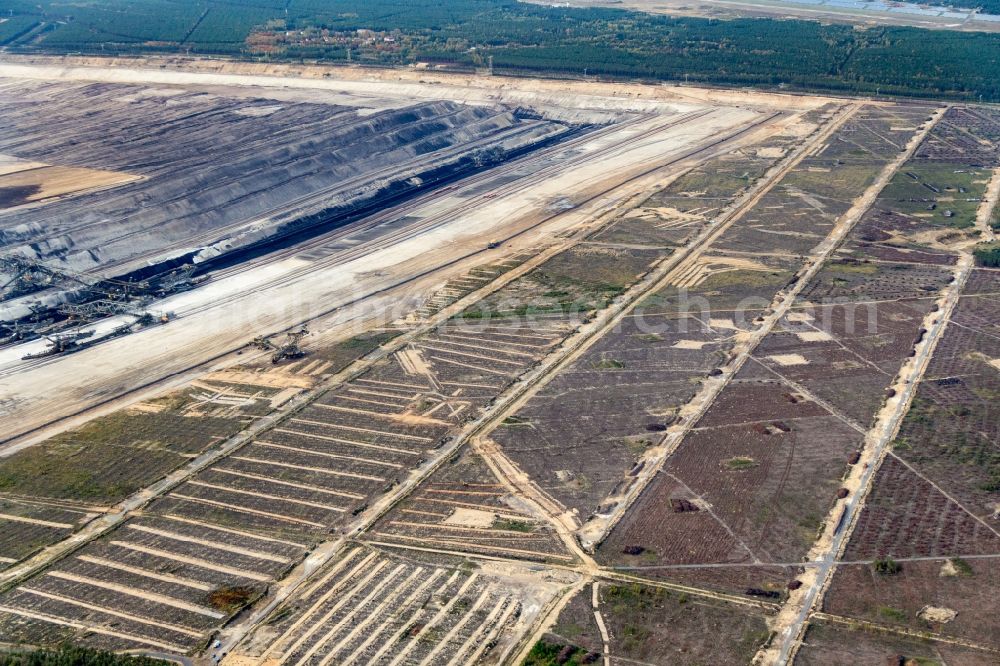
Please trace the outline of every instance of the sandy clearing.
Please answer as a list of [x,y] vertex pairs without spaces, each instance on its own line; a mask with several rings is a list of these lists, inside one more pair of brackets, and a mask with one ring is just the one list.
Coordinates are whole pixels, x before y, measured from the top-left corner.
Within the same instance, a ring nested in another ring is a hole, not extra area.
[[302,392],[303,389],[292,387],[283,389],[273,396],[271,398],[269,404],[272,409],[277,409]]
[[949,608],[930,606],[929,605],[921,608],[916,615],[921,619],[930,622],[943,624],[954,620],[958,613],[954,610]]
[[496,518],[496,513],[482,510],[458,507],[446,518],[441,523],[447,525],[453,525],[474,528],[489,528],[493,523]]
[[75,194],[100,188],[114,186],[142,179],[142,176],[87,168],[45,165],[27,169],[22,169],[0,174],[0,189],[11,188],[37,188],[22,199],[26,203],[33,203],[71,194]]
[[167,405],[162,403],[141,402],[132,405],[127,408],[129,412],[140,413],[147,413],[152,414],[161,413],[167,409]]
[[816,330],[818,331],[807,331],[795,333],[799,340],[806,342],[818,342],[829,341],[833,339],[828,332]]
[[412,347],[399,350],[395,355],[397,360],[406,374],[412,376],[423,376],[433,382],[433,374],[420,349]]
[[809,362],[806,358],[799,354],[779,354],[775,355],[765,357],[782,366],[792,366],[808,364]]
[[308,389],[315,385],[315,380],[308,377],[278,370],[262,372],[233,368],[222,371],[209,373],[201,378],[205,381],[214,381],[239,384],[269,388],[287,388]]
[[785,152],[785,149],[780,147],[767,147],[763,148],[756,149],[756,156],[764,158],[779,158],[783,156]]
[[959,575],[959,572],[953,561],[950,559],[946,559],[943,563],[939,572],[939,577],[954,577]]
[[709,324],[710,328],[724,330],[738,330],[738,328],[732,319],[724,318],[709,318]]

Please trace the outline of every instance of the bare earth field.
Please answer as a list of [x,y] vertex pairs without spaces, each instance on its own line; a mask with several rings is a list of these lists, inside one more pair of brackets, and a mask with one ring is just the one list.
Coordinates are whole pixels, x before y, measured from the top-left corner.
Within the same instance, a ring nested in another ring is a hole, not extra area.
[[991,238],[1000,150],[1000,114],[989,108],[884,103],[643,85],[526,80],[214,62],[19,59],[0,66],[0,502],[0,645],[48,646],[70,641],[113,650],[174,656],[189,664],[615,664],[986,664],[998,659],[995,558],[1000,557],[1000,466],[996,443],[998,273],[973,263],[973,246]]

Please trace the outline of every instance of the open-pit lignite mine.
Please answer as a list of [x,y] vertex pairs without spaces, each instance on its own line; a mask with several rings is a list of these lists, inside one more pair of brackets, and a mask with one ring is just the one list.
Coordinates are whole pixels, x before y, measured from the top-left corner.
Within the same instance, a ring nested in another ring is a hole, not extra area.
[[501,254],[552,239],[552,233],[597,218],[625,196],[636,196],[642,175],[700,158],[788,116],[768,100],[750,107],[735,99],[716,102],[666,93],[649,98],[608,88],[537,83],[496,88],[491,81],[380,81],[322,75],[284,76],[134,67],[58,67],[20,62],[0,65],[0,297],[0,410],[8,427],[0,438],[8,443],[96,407],[183,376],[208,363],[221,363],[252,341],[308,324],[314,330],[356,322],[389,305],[427,297],[427,290],[489,252]]
[[467,105],[440,99],[365,106],[302,102],[278,103],[272,100],[172,88],[103,83],[6,80],[0,96],[0,157],[0,246],[4,255],[1,322],[15,322],[44,307],[95,299],[124,280],[159,279],[178,267],[204,265],[230,254],[273,246],[279,240],[327,231],[391,202],[527,152],[581,129],[562,123],[522,117],[503,105]]

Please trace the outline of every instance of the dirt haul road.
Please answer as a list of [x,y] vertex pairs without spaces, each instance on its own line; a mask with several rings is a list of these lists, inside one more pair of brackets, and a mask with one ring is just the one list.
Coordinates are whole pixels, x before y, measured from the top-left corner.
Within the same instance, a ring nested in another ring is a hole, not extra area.
[[[283,256],[278,262],[266,262],[156,304],[154,309],[175,312],[178,320],[69,355],[25,362],[19,359],[33,347],[15,346],[0,353],[0,412],[4,425],[0,440],[8,441],[49,424],[218,359],[250,342],[255,336],[282,331],[340,308],[336,319],[350,320],[376,299],[405,294],[413,280],[446,267],[463,258],[481,252],[490,240],[506,238],[544,222],[555,230],[577,223],[579,217],[615,204],[624,195],[615,189],[654,166],[669,164],[771,116],[750,109],[661,106],[658,113],[648,113],[638,122],[622,124],[619,130],[599,133],[574,147],[574,156],[567,155],[562,166],[545,163],[546,179],[532,178],[532,164],[522,166],[524,178],[492,197],[483,196],[481,181],[409,206],[404,214],[411,221],[365,242],[321,256]],[[377,83],[371,92],[385,95],[390,84]],[[131,69],[127,74],[132,81],[142,73]],[[582,106],[598,104],[592,100],[583,100]],[[572,209],[585,201],[585,208]]]

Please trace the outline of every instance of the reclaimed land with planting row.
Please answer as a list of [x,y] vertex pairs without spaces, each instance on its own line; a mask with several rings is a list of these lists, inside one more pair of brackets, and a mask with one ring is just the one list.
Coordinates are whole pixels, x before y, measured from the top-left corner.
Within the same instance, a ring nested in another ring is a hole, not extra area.
[[993,418],[996,395],[1000,392],[1000,374],[995,359],[999,357],[1000,273],[980,269],[972,275],[932,359],[890,452],[879,470],[841,564],[837,569],[823,607],[823,611],[877,623],[965,639],[999,650],[1000,608],[995,592],[1000,574],[1000,521],[997,514],[1000,471],[997,426]]
[[8,567],[64,539],[99,516],[115,511],[117,505],[146,487],[182,467],[316,384],[324,375],[301,372],[292,364],[276,368],[234,368],[206,375],[185,387],[134,405],[0,458],[0,501],[8,508],[0,512],[4,538],[0,542],[0,569]]
[[855,666],[859,664],[919,664],[923,666],[980,666],[996,663],[995,656],[959,645],[928,641],[916,636],[903,636],[879,630],[870,626],[837,622],[812,621],[807,629],[803,643],[794,661],[795,666]]
[[927,122],[935,107],[915,105],[865,106],[855,114],[824,144],[818,147],[761,200],[751,213],[716,245],[716,249],[731,252],[804,254],[825,238],[837,220],[850,209],[856,199],[874,180],[885,165],[900,154],[916,131]]
[[86,509],[67,506],[51,505],[36,500],[22,501],[0,497],[0,571],[33,554],[48,545],[65,538],[95,515]]
[[[584,521],[594,514],[610,511],[618,502],[607,499],[627,491],[644,465],[647,454],[698,390],[700,381],[728,361],[730,348],[740,340],[776,292],[793,277],[797,265],[783,256],[747,257],[708,251],[680,266],[666,288],[646,298],[634,312],[556,376],[489,436],[548,494]],[[831,104],[783,134],[771,137],[767,142],[715,158],[676,179],[638,207],[590,238],[591,247],[662,247],[687,242],[789,151],[793,143],[830,120],[837,107]]]
[[375,542],[450,550],[500,557],[570,564],[574,559],[553,529],[533,508],[500,482],[478,453],[466,447],[450,459],[367,531],[363,538]]
[[[749,257],[741,253],[712,252],[701,256],[678,274],[669,287],[645,302],[640,312],[602,340],[554,380],[492,435],[510,456],[539,482],[543,489],[583,517],[610,508],[601,502],[633,478],[645,450],[653,445],[697,389],[697,381],[727,361],[727,351],[793,276],[799,264],[781,254]],[[712,246],[726,245],[731,234],[741,234],[753,218],[751,213]],[[833,135],[854,137],[858,129],[849,124]],[[781,181],[794,178],[813,167],[800,165]],[[862,116],[879,128],[886,118]],[[619,422],[609,428],[606,414],[613,414]],[[892,107],[888,117],[895,119],[899,111]],[[594,403],[603,407],[591,418]],[[855,192],[844,200],[852,200],[861,192]]]
[[[928,283],[935,292],[950,281],[950,272],[919,277],[911,287],[912,301],[891,304],[872,318],[854,305],[885,288],[886,277],[874,271],[850,273],[854,281],[837,306],[811,302],[815,295],[840,286],[841,259],[833,258],[804,286],[792,308],[762,340],[748,360],[668,458],[663,469],[597,550],[599,561],[645,574],[776,600],[801,569],[798,564],[807,553],[839,493],[838,488],[893,375],[912,350],[920,323],[934,302],[920,287]],[[784,188],[785,201],[840,201],[834,217],[821,216],[808,229],[832,225],[909,141],[931,110],[891,107],[854,115],[813,158],[836,170],[851,157],[870,174],[823,196],[799,189],[793,196]],[[816,169],[815,163],[802,165],[768,194],[735,233],[760,228],[760,209],[789,179],[793,182]],[[795,254],[808,250],[799,235],[781,233],[769,242],[770,249]],[[881,135],[895,130],[895,141],[871,141],[866,163],[860,161],[859,129]],[[727,233],[720,244],[731,242]]]
[[[443,337],[451,332],[444,329],[399,352],[351,382],[332,391],[151,504],[142,514],[80,552],[117,563],[126,551],[136,558],[130,565],[141,578],[174,577],[181,568],[186,583],[172,583],[152,597],[141,592],[149,586],[109,584],[91,571],[83,582],[76,571],[78,557],[66,560],[0,597],[0,634],[6,642],[55,643],[71,635],[90,644],[126,650],[144,646],[183,653],[197,649],[234,613],[260,595],[311,548],[430,458],[448,435],[546,351],[565,328],[546,338],[534,330],[517,348],[509,347],[510,340],[521,340],[516,329],[504,328],[496,334],[495,359],[501,362],[476,371],[465,348]],[[107,629],[107,611],[127,614],[127,624]],[[47,598],[37,592],[38,581],[44,581]],[[504,356],[504,349],[518,349],[517,355]],[[524,348],[535,349],[535,357],[524,355]],[[268,553],[271,545],[280,546],[280,552]],[[433,348],[434,360],[424,357]]]
[[[457,316],[436,338],[466,344],[470,362],[487,366],[488,357],[474,355],[490,348],[490,326],[498,333],[523,326],[526,337],[522,340],[495,337],[496,343],[508,343],[521,355],[530,348],[531,340],[551,334],[554,326],[584,321],[612,300],[668,253],[656,248],[624,247],[585,242],[566,250],[522,278],[516,280]],[[562,544],[529,508],[505,491],[477,453],[466,450],[431,477],[371,530],[372,538],[412,545],[428,542],[442,548],[463,546],[476,552],[528,559],[571,561]],[[503,356],[493,356],[493,366],[503,368]],[[505,421],[504,427],[517,425],[517,415]],[[425,355],[433,361],[437,352],[431,346]]]
[[[140,645],[181,652],[197,650],[230,616],[257,598],[315,544],[329,537],[418,468],[431,462],[440,446],[464,423],[476,417],[515,379],[536,364],[582,321],[569,313],[579,307],[586,313],[603,306],[645,271],[657,252],[635,251],[633,261],[622,263],[622,251],[606,252],[583,246],[560,253],[500,291],[528,294],[537,284],[556,280],[567,292],[541,301],[541,322],[525,322],[509,317],[460,316],[418,338],[353,379],[333,389],[150,504],[142,513],[81,552],[99,551],[97,557],[109,560],[103,549],[111,547],[141,554],[146,565],[135,564],[137,577],[171,576],[176,565],[192,568],[187,577],[210,587],[197,592],[228,599],[225,606],[216,605],[203,594],[198,602],[172,587],[153,598],[136,596],[140,586],[112,587],[73,580],[75,559],[66,560],[0,597],[0,640],[48,644],[70,635],[90,644],[131,650]],[[171,521],[206,534],[195,537],[155,534],[140,528],[146,521]],[[127,614],[128,630],[107,629],[106,611],[123,607],[130,596],[141,599]],[[38,610],[37,593],[25,592],[40,580],[61,587],[59,603],[47,597],[45,611]],[[253,556],[255,539],[282,545],[282,554],[264,558],[264,567]],[[230,371],[242,382],[267,374],[257,368]],[[512,524],[502,535],[521,534],[521,520],[511,513]],[[489,296],[487,308],[466,311],[483,313],[508,300]],[[557,560],[565,558],[552,543],[539,549]],[[225,563],[235,553],[250,558],[236,566]],[[198,606],[194,616],[175,617],[192,603]],[[226,574],[222,580],[207,579],[207,572]],[[294,366],[308,369],[316,361],[299,362]]]
[[[30,502],[78,512],[78,520],[48,520],[53,526],[24,519],[4,518],[6,538],[0,548],[0,569],[7,567],[68,536],[130,495],[207,451],[227,437],[274,411],[406,330],[399,326],[363,332],[348,339],[329,343],[322,335],[310,333],[299,339],[300,347],[308,352],[304,360],[273,364],[268,353],[221,372],[210,373],[186,386],[89,422],[84,426],[0,457],[0,497]],[[497,276],[522,263],[528,255],[520,253],[501,262],[475,268],[478,275]]]
[[[707,271],[698,284],[685,288],[683,295],[673,286],[647,300],[648,309],[627,318],[560,373],[489,436],[548,493],[584,521],[594,513],[612,509],[605,499],[621,492],[642,469],[644,457],[678,416],[679,409],[697,392],[700,380],[725,363],[730,350],[760,311],[735,312],[748,284],[774,290],[784,285],[794,272],[783,260],[758,263],[754,270],[735,269],[723,258],[715,265],[706,257]],[[680,313],[682,298],[707,298],[711,304],[711,316],[701,311]]]
[[452,666],[480,663],[503,663],[560,588],[573,579],[572,574],[543,574],[516,564],[483,562],[425,552],[402,552],[354,545],[323,569],[295,597],[278,608],[266,625],[260,626],[244,650],[244,657],[287,666],[341,666],[418,664]]
[[[528,357],[539,344],[552,344],[609,303],[670,252],[669,248],[597,241],[591,238],[561,253],[468,308],[431,334],[424,336],[396,355],[402,367],[415,374],[409,380],[411,389],[416,376],[425,375],[443,387],[457,387],[465,400],[495,395],[501,388],[493,383],[515,359]],[[405,547],[408,559],[461,557],[463,553],[510,561],[515,559],[570,566],[577,561],[534,504],[518,496],[518,490],[499,479],[478,451],[483,443],[460,449],[357,538],[372,548]],[[250,641],[263,657],[280,659],[284,663],[326,663],[358,660],[361,649],[372,663],[438,663],[414,657],[405,647],[401,653],[369,640],[354,646],[358,635],[347,630],[377,622],[391,629],[398,616],[381,619],[386,610],[379,604],[357,608],[350,599],[354,593],[332,573],[318,578],[333,583],[326,598],[316,598],[310,586],[274,612],[278,628],[260,629]],[[379,394],[356,396],[374,403],[352,407],[376,410],[375,402],[391,397],[392,388],[386,383]],[[422,626],[417,623],[411,630],[401,624],[395,636],[420,634]],[[446,650],[434,630],[424,641],[441,649]],[[681,243],[694,229],[673,240]],[[504,425],[517,426],[516,415]],[[451,380],[449,372],[466,373]],[[393,597],[405,595],[405,585]],[[453,401],[447,408],[453,410],[460,401]]]
[[573,664],[599,663],[605,648],[602,630],[607,633],[610,663],[616,666],[628,666],[633,663],[693,666],[697,664],[748,664],[762,645],[769,639],[768,610],[739,606],[725,601],[704,597],[693,598],[686,594],[644,584],[597,581],[581,589],[560,612],[557,621],[534,647],[525,663],[532,666],[551,662],[546,660],[561,655],[569,657],[564,663]]
[[[934,643],[938,661],[980,663],[1000,651],[995,618],[1000,610],[995,593],[1000,553],[1000,523],[997,512],[1000,472],[992,407],[1000,384],[995,358],[1000,357],[998,330],[1000,280],[995,270],[979,269],[971,273],[892,445],[874,478],[870,492],[823,601],[822,611],[856,622],[959,640],[983,651],[949,657],[947,643]],[[960,251],[989,233],[990,202],[986,197],[987,186],[1000,161],[995,141],[1000,137],[1000,114],[984,109],[952,107],[909,163],[901,169],[907,188],[905,195],[897,185],[879,204],[897,204],[898,218],[905,221],[894,229],[895,236],[863,239],[852,254],[865,256],[857,266],[904,267],[926,273],[933,264],[954,263]],[[915,657],[928,651],[911,645],[898,653]],[[838,633],[814,624],[807,635]]]
[[353,380],[333,390],[163,498],[150,509],[194,516],[210,516],[219,523],[238,525],[250,530],[305,532],[316,535],[327,533],[359,513],[374,499],[390,489],[427,461],[457,426],[476,416],[506,385],[541,358],[568,329],[555,322],[547,334],[506,327],[495,330],[489,326],[473,335],[458,328],[447,326],[422,337]]
[[671,246],[682,244],[720,214],[726,206],[761,178],[776,161],[784,156],[819,126],[827,123],[841,107],[837,104],[830,103],[802,115],[798,122],[766,140],[737,150],[708,161],[682,174],[646,200],[641,205],[621,216],[619,220],[592,235],[594,241],[632,245]]
[[[269,354],[202,377],[183,388],[94,420],[84,426],[0,458],[0,499],[9,503],[8,510],[0,510],[0,521],[6,527],[0,549],[0,569],[6,568],[69,536],[131,495],[207,451],[226,438],[262,418],[404,332],[406,325],[365,332],[331,344],[314,334],[305,335],[300,342],[307,358],[273,364]],[[427,316],[459,297],[484,285],[528,259],[524,251],[498,263],[474,268],[468,275],[456,278],[430,299],[422,316]]]

